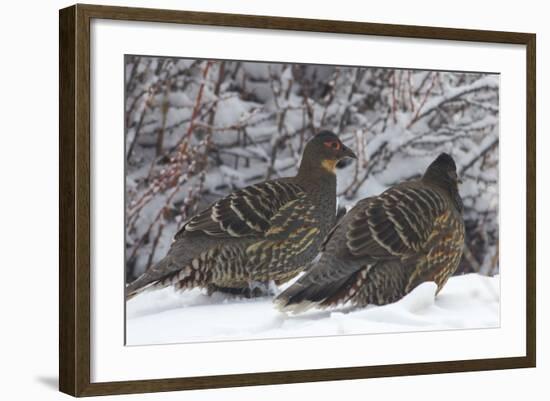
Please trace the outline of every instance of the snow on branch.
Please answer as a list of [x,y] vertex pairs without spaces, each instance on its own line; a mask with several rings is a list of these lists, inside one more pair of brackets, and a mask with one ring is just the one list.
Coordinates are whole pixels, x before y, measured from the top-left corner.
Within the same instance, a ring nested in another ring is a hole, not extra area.
[[163,256],[169,247],[173,235],[186,219],[213,201],[237,188],[262,180],[295,174],[306,142],[321,129],[330,129],[339,134],[344,142],[355,150],[359,160],[342,168],[338,174],[338,198],[340,206],[351,206],[361,198],[379,193],[395,183],[420,176],[430,161],[445,150],[455,158],[462,179],[461,194],[464,199],[467,231],[467,255],[462,262],[461,272],[480,271],[486,274],[498,274],[498,146],[499,80],[497,75],[477,73],[444,72],[276,63],[265,63],[128,56],[125,61],[126,75],[125,121],[126,127],[126,268],[129,281]]

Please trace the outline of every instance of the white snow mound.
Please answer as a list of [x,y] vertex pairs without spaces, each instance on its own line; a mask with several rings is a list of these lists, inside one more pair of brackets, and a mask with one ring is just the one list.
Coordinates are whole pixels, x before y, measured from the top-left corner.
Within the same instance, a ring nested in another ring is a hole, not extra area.
[[287,315],[274,308],[271,297],[252,299],[234,299],[221,294],[209,296],[197,289],[183,292],[178,292],[170,288],[142,293],[127,303],[127,345],[139,345],[215,341],[298,337],[439,330],[491,328],[500,327],[500,277],[488,277],[475,274],[451,277],[441,292],[436,296],[436,285],[432,282],[423,283],[401,300],[393,304],[381,306],[371,306],[361,309],[345,307],[322,310],[313,310],[297,315]]

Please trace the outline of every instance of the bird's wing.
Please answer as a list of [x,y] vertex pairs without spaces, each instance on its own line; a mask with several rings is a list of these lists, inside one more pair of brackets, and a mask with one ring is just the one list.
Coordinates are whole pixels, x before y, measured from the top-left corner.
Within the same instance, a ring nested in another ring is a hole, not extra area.
[[346,237],[346,245],[352,256],[372,258],[376,260],[408,257],[422,252],[437,224],[438,218],[448,210],[445,197],[436,190],[426,186],[416,185],[409,183],[390,188],[379,196],[368,199],[354,215],[347,228]]
[[221,238],[254,236],[261,235],[270,230],[273,217],[288,204],[306,195],[297,184],[282,180],[273,180],[249,186],[234,192],[224,198],[219,200],[187,222],[177,234],[174,239],[176,240],[182,237],[187,233],[199,231],[208,235]]
[[256,270],[264,269],[271,274],[283,272],[291,264],[289,260],[310,248],[319,237],[320,233],[319,221],[315,217],[315,206],[309,199],[304,195],[285,204],[273,217],[270,222],[270,228],[262,239],[250,245],[247,250],[251,263],[257,265]]

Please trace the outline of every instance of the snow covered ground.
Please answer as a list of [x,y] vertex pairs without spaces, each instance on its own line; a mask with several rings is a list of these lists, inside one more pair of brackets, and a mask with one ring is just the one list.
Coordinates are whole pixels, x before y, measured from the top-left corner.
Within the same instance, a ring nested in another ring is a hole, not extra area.
[[286,315],[273,308],[271,297],[255,299],[237,299],[218,294],[209,296],[197,289],[179,293],[170,288],[143,293],[127,303],[127,345],[138,345],[233,340],[299,337],[375,333],[499,327],[500,281],[498,276],[490,277],[473,274],[451,277],[439,295],[434,297],[436,288],[434,283],[424,283],[399,302],[383,306],[373,306],[363,309],[353,309],[349,307],[327,310],[312,310],[299,315]]

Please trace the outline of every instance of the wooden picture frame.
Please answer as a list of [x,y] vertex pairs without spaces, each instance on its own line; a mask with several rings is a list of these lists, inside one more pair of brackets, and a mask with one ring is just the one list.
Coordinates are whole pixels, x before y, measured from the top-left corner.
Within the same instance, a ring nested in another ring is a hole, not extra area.
[[[87,5],[76,5],[60,10],[59,19],[60,68],[59,73],[60,91],[59,114],[60,127],[59,204],[60,243],[59,342],[59,387],[62,392],[75,396],[83,396],[228,387],[351,379],[534,367],[536,359],[536,278],[535,265],[536,229],[535,223],[536,211],[535,121],[536,117],[535,61],[536,38],[534,34],[354,22],[163,10]],[[527,159],[526,295],[526,356],[513,357],[358,367],[354,367],[226,375],[92,383],[90,377],[91,347],[90,318],[90,208],[90,23],[91,19],[102,19],[214,26],[368,35],[441,40],[485,42],[522,45],[526,47],[527,94],[527,114],[526,125]]]

